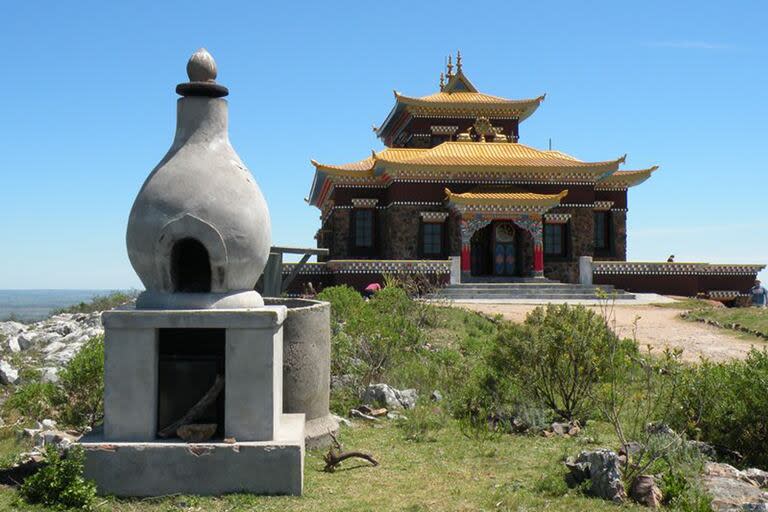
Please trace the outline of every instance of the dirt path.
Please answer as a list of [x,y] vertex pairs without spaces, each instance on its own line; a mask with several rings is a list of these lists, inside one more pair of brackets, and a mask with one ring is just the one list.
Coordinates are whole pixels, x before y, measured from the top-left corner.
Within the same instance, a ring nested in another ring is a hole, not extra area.
[[[766,345],[760,341],[741,338],[724,330],[703,324],[682,320],[678,316],[681,311],[677,309],[638,305],[615,306],[614,313],[617,332],[621,336],[631,337],[634,323],[637,316],[637,338],[641,347],[650,344],[656,352],[668,347],[678,347],[683,349],[683,359],[687,361],[698,361],[702,356],[715,361],[720,361],[735,358],[744,358],[753,345],[758,347]],[[457,306],[491,315],[501,314],[504,318],[517,322],[523,321],[528,312],[535,308],[535,305],[500,304],[457,304]]]

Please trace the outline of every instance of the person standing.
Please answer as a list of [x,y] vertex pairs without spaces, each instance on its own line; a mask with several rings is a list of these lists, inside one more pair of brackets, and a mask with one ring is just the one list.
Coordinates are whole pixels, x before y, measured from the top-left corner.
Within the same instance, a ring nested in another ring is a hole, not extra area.
[[764,308],[768,306],[768,290],[761,285],[761,281],[757,278],[754,285],[749,292],[751,296],[752,304],[755,307],[759,307]]

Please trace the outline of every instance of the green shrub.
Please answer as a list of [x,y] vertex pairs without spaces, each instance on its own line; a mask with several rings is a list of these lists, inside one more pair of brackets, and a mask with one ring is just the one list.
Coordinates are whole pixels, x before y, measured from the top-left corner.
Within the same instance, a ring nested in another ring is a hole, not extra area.
[[594,388],[609,372],[614,355],[610,347],[620,347],[622,355],[636,352],[636,346],[631,342],[620,342],[606,324],[604,319],[582,306],[550,305],[546,307],[538,307],[529,314],[522,326],[510,326],[499,333],[497,346],[489,361],[497,376],[507,375],[518,380],[533,398],[565,419],[583,418],[591,413],[590,401]]
[[332,324],[337,325],[345,322],[356,314],[359,309],[366,303],[359,292],[346,285],[341,286],[337,286],[325,288],[318,294],[317,299],[329,302],[331,305],[331,316]]
[[56,404],[60,402],[59,391],[54,383],[29,382],[16,388],[5,403],[4,407],[6,411],[15,411],[27,418],[34,420],[39,420],[56,416]]
[[768,415],[768,352],[753,349],[745,360],[716,363],[705,361],[697,366],[686,369],[682,375],[680,388],[676,396],[676,407],[673,423],[675,428],[685,431],[689,436],[739,452],[745,456],[744,463],[761,467],[768,465],[768,424],[765,420]]
[[61,395],[64,400],[62,404],[60,418],[64,423],[75,427],[92,426],[100,422],[103,416],[104,366],[104,342],[102,336],[89,339],[75,356],[59,374]]
[[137,293],[133,292],[127,293],[123,292],[115,292],[108,295],[95,297],[88,302],[83,302],[67,307],[55,310],[52,314],[71,313],[89,313],[110,310],[127,303],[134,299]]
[[77,446],[70,449],[65,457],[60,456],[56,449],[49,446],[46,450],[46,464],[36,473],[26,479],[20,488],[20,495],[30,503],[43,505],[56,508],[70,508],[84,510],[90,509],[96,496],[96,488],[94,483],[85,479],[83,474],[85,455],[83,449]]
[[103,418],[104,364],[104,352],[103,337],[96,337],[88,340],[70,362],[60,371],[58,384],[35,381],[29,382],[17,388],[6,402],[4,406],[7,411],[12,410],[31,420],[40,420],[46,418],[55,418],[64,425],[79,428],[96,425]]

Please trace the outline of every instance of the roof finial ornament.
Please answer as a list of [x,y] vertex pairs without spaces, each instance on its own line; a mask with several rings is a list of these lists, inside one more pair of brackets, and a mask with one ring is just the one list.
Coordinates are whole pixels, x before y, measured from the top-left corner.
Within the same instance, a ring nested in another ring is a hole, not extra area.
[[449,80],[453,75],[453,71],[452,73],[453,68],[452,59],[452,55],[449,54],[448,58],[447,69],[447,73],[446,75]]
[[189,82],[177,85],[176,92],[183,96],[198,96],[218,98],[228,95],[228,88],[214,82],[217,76],[217,67],[215,61],[210,53],[204,48],[199,48],[190,58],[186,67],[187,74],[189,78]]
[[439,84],[440,88],[440,91],[443,91],[445,86],[445,77],[443,72],[441,72],[440,75],[440,80]]
[[460,73],[462,72],[462,59],[461,54],[459,49],[457,52],[456,62],[457,72]]

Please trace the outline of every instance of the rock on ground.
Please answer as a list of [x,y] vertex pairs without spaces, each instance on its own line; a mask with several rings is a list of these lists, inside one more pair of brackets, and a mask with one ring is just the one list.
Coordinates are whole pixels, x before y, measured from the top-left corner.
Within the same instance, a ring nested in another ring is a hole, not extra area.
[[703,486],[712,497],[713,510],[717,512],[732,512],[748,510],[755,511],[768,510],[768,493],[761,489],[756,480],[764,481],[766,472],[755,469],[741,471],[727,464],[709,462],[705,466],[704,475],[702,479]]
[[593,451],[582,451],[575,460],[570,459],[565,463],[570,471],[568,479],[570,485],[581,483],[588,478],[591,483],[590,492],[593,496],[619,503],[625,502],[626,494],[621,477],[618,453],[605,449],[601,449]]
[[7,337],[15,336],[27,329],[27,326],[21,323],[13,321],[6,321],[4,322],[0,322],[0,335]]
[[407,409],[415,407],[418,396],[416,390],[412,389],[398,390],[386,384],[381,383],[377,384],[372,384],[367,387],[361,400],[365,403],[375,404],[380,404],[391,410],[394,409]]
[[663,498],[662,492],[656,484],[654,476],[650,475],[640,475],[635,480],[630,491],[631,498],[638,503],[651,508],[657,508],[661,506]]
[[19,379],[18,371],[14,368],[5,360],[0,360],[0,383],[5,385],[16,384]]

